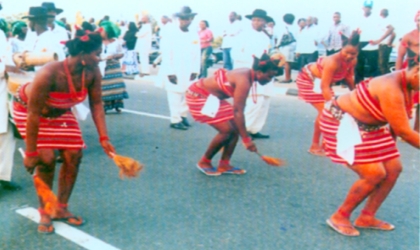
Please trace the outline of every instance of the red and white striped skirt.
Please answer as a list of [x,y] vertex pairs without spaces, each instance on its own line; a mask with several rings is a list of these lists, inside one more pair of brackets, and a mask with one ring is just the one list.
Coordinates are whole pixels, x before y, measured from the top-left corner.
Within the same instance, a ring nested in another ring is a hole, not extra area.
[[230,120],[234,119],[234,114],[232,105],[228,102],[224,100],[220,100],[220,105],[215,117],[213,118],[205,115],[201,113],[201,111],[206,102],[207,98],[210,93],[206,90],[197,85],[201,82],[196,82],[190,86],[186,93],[186,101],[190,112],[195,121],[202,123],[213,124],[224,122]]
[[[298,90],[298,97],[306,102],[311,103],[321,103],[325,102],[325,100],[322,94],[323,93],[316,93],[313,91],[314,85],[314,83],[312,79],[306,72],[302,71],[300,71],[296,79],[296,82]],[[334,96],[334,92],[331,88],[330,89],[332,96]]]
[[[85,144],[77,120],[71,111],[69,111],[59,117],[55,118],[46,118],[40,117],[39,122],[39,128],[37,140],[37,149],[72,149],[76,150],[85,148]],[[13,104],[13,117],[17,128],[23,139],[26,139],[26,129],[28,113],[27,112],[27,108],[20,103],[15,101]]]
[[[355,146],[355,160],[353,164],[367,164],[387,161],[400,156],[396,146],[395,140],[392,137],[387,127],[383,127],[379,129],[380,130],[367,132],[359,129],[362,139],[362,143]],[[347,164],[346,160],[345,160],[336,154],[337,144],[337,139],[336,137],[340,123],[341,122],[333,117],[330,111],[324,109],[321,116],[320,125],[324,142],[324,148],[327,156],[334,162],[343,164]]]

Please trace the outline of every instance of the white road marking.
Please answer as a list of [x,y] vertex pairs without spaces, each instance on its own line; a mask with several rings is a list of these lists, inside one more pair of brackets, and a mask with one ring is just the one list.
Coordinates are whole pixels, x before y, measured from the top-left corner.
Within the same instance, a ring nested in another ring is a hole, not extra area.
[[133,114],[146,116],[151,117],[157,118],[161,119],[170,120],[171,118],[167,116],[159,115],[143,112],[136,111],[132,110],[124,109],[120,109],[124,112]]
[[[115,247],[92,236],[80,230],[66,224],[62,222],[52,222],[55,229],[55,234],[59,235],[86,249],[91,250],[121,250]],[[39,224],[40,217],[39,212],[35,208],[27,207],[16,210],[17,213]]]

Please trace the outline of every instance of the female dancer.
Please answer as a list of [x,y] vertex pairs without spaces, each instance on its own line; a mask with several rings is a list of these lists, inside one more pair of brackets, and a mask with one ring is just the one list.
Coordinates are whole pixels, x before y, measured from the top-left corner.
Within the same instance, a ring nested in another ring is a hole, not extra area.
[[325,101],[331,100],[334,95],[331,86],[334,83],[344,79],[348,84],[350,89],[354,89],[354,68],[356,64],[360,34],[354,30],[349,38],[342,36],[343,43],[343,47],[341,51],[327,57],[320,58],[314,63],[309,64],[302,68],[296,80],[299,98],[312,105],[317,110],[318,114],[315,121],[312,142],[308,152],[314,155],[320,156],[324,156],[325,154],[321,144],[321,134],[319,125],[319,121]]

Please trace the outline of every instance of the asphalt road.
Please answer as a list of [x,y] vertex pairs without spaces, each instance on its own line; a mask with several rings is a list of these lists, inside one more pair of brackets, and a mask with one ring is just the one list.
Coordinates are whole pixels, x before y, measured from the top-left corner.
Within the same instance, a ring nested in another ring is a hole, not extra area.
[[[70,202],[71,211],[87,219],[88,223],[79,229],[119,249],[286,249],[323,249],[340,250],[355,249],[404,250],[419,249],[419,152],[405,143],[397,143],[401,152],[404,169],[396,186],[378,213],[378,217],[393,223],[397,229],[391,232],[361,230],[361,237],[349,238],[339,235],[326,226],[325,221],[343,200],[350,186],[357,178],[355,174],[325,158],[315,157],[305,152],[309,146],[315,112],[310,106],[290,96],[280,96],[272,99],[269,117],[263,132],[271,135],[271,139],[256,141],[261,153],[286,159],[286,167],[276,168],[265,165],[257,155],[249,153],[239,144],[231,162],[249,172],[243,176],[207,177],[196,169],[195,165],[215,133],[210,126],[194,123],[189,131],[180,131],[169,129],[169,120],[122,112],[118,114],[111,112],[106,116],[109,135],[118,152],[137,159],[145,164],[145,170],[138,179],[119,179],[117,167],[104,154],[98,142],[98,137],[91,119],[81,123],[85,140],[88,147],[85,151],[79,177]],[[0,191],[0,249],[84,249],[57,234],[47,236],[37,234],[35,223],[16,213],[16,209],[28,206],[36,208],[38,204],[31,178],[23,169],[21,156],[16,152],[13,179],[24,188],[19,192]],[[165,92],[146,83],[127,81],[130,98],[125,103],[126,109],[169,116]],[[359,207],[352,218],[358,215]],[[20,140],[18,148],[24,144]]]

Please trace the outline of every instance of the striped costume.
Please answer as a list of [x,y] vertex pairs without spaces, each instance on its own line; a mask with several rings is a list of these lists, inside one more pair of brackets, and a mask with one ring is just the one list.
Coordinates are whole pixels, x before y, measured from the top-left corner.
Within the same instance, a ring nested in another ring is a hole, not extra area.
[[[298,90],[298,97],[303,100],[309,103],[322,103],[326,101],[321,93],[314,93],[314,84],[315,78],[308,69],[308,64],[299,72],[296,82]],[[350,74],[352,74],[352,68],[344,62],[342,62],[342,69],[340,72],[336,72],[333,76],[331,84],[342,80],[346,78]],[[323,58],[322,57],[317,60],[316,65],[319,71],[322,75],[323,70],[322,63]],[[334,97],[334,91],[330,88],[332,94]]]
[[[355,155],[354,164],[366,164],[386,161],[400,156],[396,146],[395,140],[393,139],[388,127],[363,124],[358,121],[359,129],[361,135],[362,143],[355,146]],[[339,128],[341,116],[345,113],[337,106],[339,105],[333,103],[330,107],[326,107],[323,111],[321,118],[320,125],[324,140],[324,148],[328,157],[334,162],[338,163],[347,164],[347,163],[344,159],[337,155],[337,133]],[[376,120],[384,122],[386,121],[379,104],[369,93],[368,88],[369,80],[357,84],[356,92],[358,100],[361,104]]]
[[[186,101],[192,116],[195,120],[202,123],[213,124],[224,122],[230,120],[234,119],[233,106],[225,100],[220,100],[220,105],[215,117],[210,117],[200,113],[207,99],[210,94],[202,85],[203,78],[200,81],[196,82],[190,86],[186,93]],[[215,72],[215,78],[217,82],[219,87],[227,96],[232,97],[234,90],[228,81],[226,75],[226,70],[220,69]]]
[[[46,101],[47,106],[63,110],[68,110],[64,114],[56,118],[39,117],[39,128],[37,140],[37,149],[71,149],[78,150],[86,147],[77,121],[70,108],[77,104],[82,102],[86,98],[87,92],[85,88],[82,91],[71,94],[72,93],[50,92],[49,97]],[[24,91],[27,84],[20,86],[14,97],[13,108],[13,117],[19,132],[24,139],[26,138],[26,130],[28,115],[27,105],[28,99]]]
[[102,99],[104,103],[104,107],[105,111],[117,108],[123,108],[124,106],[123,99],[128,99],[128,94],[126,91],[126,87],[124,82],[122,73],[121,66],[118,60],[107,60],[105,70],[104,76],[102,79]]

